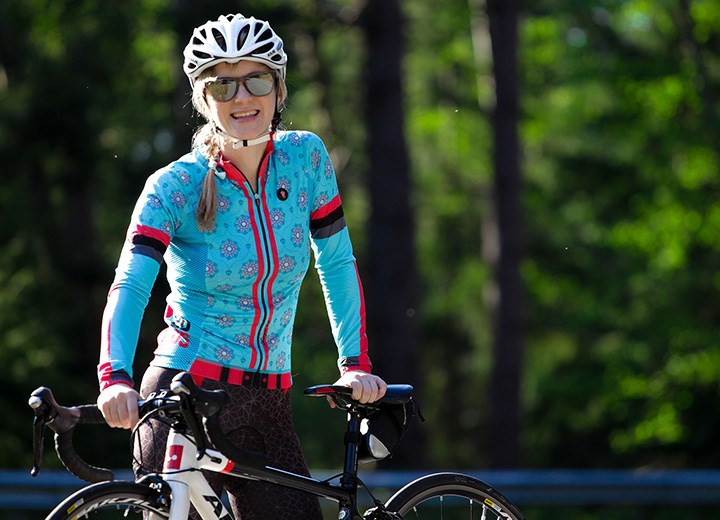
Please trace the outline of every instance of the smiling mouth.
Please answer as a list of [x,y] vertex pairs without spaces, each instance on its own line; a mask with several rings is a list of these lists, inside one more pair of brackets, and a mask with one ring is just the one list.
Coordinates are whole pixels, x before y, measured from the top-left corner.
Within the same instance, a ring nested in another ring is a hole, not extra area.
[[244,119],[253,117],[259,114],[259,111],[255,110],[251,111],[247,111],[234,113],[232,115],[233,119]]

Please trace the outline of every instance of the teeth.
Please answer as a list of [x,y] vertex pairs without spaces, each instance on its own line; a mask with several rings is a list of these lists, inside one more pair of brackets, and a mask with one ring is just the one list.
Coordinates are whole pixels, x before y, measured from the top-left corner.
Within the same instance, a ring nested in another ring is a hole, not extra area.
[[235,113],[234,112],[233,117],[238,118],[249,117],[253,116],[258,112],[256,111],[252,111],[248,112],[245,112]]

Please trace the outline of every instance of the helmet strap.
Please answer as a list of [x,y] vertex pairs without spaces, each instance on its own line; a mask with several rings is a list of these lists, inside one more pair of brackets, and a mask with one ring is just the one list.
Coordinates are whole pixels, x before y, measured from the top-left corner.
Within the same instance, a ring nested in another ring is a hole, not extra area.
[[274,115],[271,122],[271,126],[273,133],[278,128],[281,122],[282,118],[281,111],[278,105],[278,97],[279,93],[276,87],[275,104],[275,108]]
[[266,133],[254,139],[247,140],[245,139],[238,139],[231,136],[221,129],[219,126],[215,125],[214,130],[221,138],[230,143],[233,149],[237,149],[252,146],[266,142],[272,139],[272,136],[274,132],[274,126]]

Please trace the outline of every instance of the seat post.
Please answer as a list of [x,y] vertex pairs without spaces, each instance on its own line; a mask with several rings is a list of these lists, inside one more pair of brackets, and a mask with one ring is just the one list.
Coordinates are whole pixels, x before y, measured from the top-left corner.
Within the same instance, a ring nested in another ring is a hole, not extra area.
[[344,470],[339,484],[345,489],[356,491],[357,486],[358,454],[358,448],[360,440],[360,424],[361,422],[358,411],[352,407],[348,411],[347,427],[344,440],[345,448]]

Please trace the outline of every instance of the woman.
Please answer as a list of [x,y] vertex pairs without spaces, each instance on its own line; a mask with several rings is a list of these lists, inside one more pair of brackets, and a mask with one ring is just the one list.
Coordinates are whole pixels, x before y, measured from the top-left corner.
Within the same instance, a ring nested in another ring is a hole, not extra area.
[[[225,389],[231,398],[221,422],[235,444],[267,454],[271,466],[308,473],[292,423],[288,390],[291,385],[290,344],[300,288],[313,250],[339,355],[340,384],[352,387],[354,398],[371,403],[385,394],[386,382],[371,373],[365,332],[363,295],[331,163],[321,139],[310,133],[277,130],[287,93],[285,83],[287,59],[282,41],[265,21],[230,14],[196,28],[184,52],[184,69],[193,88],[193,105],[208,122],[197,131],[191,152],[150,176],[136,205],[103,317],[103,335],[98,372],[101,392],[97,403],[110,426],[131,429],[137,422],[137,392],[133,389],[132,366],[142,316],[161,263],[165,259],[170,287],[165,317],[168,326],[159,336],[154,359],[142,378],[141,396],[166,387],[178,371],[189,371],[203,387]],[[320,518],[317,499],[262,483],[249,482],[229,491],[237,518]],[[137,458],[145,469],[161,469],[165,438],[156,429],[144,428]],[[215,479],[212,484],[219,489],[226,483]]]

